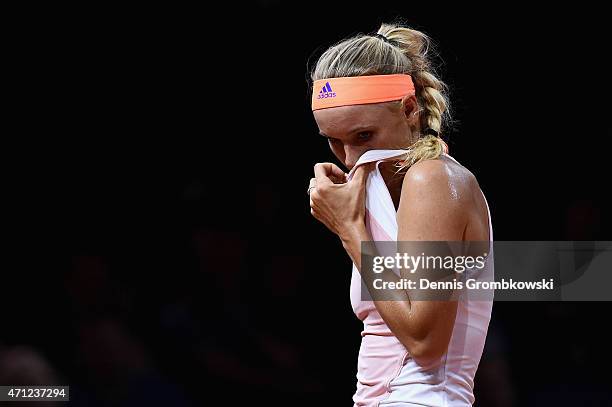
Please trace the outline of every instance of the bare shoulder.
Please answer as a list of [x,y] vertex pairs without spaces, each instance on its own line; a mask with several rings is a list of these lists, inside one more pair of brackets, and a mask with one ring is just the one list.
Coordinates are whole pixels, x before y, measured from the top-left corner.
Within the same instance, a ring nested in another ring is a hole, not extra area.
[[409,168],[403,179],[400,201],[397,214],[398,218],[398,240],[440,240],[451,241],[464,239],[474,217],[475,202],[474,198],[478,185],[474,176],[470,171],[450,158],[443,156],[437,159],[427,160],[418,163]]
[[409,168],[405,175],[402,190],[407,193],[412,192],[433,193],[438,196],[443,195],[447,196],[449,199],[458,203],[471,199],[473,192],[479,188],[478,183],[474,174],[462,165],[444,155],[436,159],[422,161]]
[[473,173],[463,166],[447,156],[442,156],[436,159],[422,161],[414,165],[407,171],[403,180],[400,201],[398,209],[398,240],[487,240],[488,232],[488,225],[487,208],[477,180]]

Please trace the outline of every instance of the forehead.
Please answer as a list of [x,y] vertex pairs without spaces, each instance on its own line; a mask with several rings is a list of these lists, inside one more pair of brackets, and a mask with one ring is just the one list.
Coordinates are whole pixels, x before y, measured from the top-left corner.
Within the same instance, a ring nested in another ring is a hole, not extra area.
[[336,131],[347,130],[354,127],[375,125],[388,120],[393,113],[392,108],[392,104],[397,102],[388,102],[384,103],[344,106],[315,110],[313,113],[315,120],[322,131],[327,129]]

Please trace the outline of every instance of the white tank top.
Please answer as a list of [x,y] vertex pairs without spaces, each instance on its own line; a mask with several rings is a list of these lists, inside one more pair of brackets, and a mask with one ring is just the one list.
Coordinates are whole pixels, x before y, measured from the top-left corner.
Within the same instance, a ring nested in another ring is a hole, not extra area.
[[[474,401],[473,391],[475,374],[483,351],[492,309],[492,301],[459,300],[454,327],[447,351],[438,364],[432,367],[425,368],[417,364],[384,322],[372,301],[362,301],[360,274],[353,263],[350,294],[352,309],[364,325],[358,359],[356,392],[353,397],[354,406],[471,406]],[[376,170],[370,172],[366,184],[366,225],[374,241],[397,241],[397,231],[396,210],[379,168],[380,161],[404,154],[405,150],[371,150],[363,154],[349,174],[350,179],[358,165],[376,161]],[[486,260],[482,272],[485,280],[493,280],[493,262],[491,254]],[[489,241],[493,243],[493,235],[490,210],[485,198],[489,220]]]

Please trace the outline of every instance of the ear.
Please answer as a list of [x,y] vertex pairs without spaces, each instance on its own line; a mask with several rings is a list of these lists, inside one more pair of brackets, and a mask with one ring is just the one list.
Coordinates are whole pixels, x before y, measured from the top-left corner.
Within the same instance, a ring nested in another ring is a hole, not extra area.
[[419,108],[417,100],[415,95],[406,95],[402,100],[403,111],[407,120],[408,120],[411,125],[418,123],[419,115]]

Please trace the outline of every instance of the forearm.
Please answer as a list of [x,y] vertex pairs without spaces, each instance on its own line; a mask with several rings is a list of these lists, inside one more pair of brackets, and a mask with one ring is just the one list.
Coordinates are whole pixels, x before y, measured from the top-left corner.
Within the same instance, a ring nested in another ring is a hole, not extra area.
[[[373,300],[377,310],[387,325],[404,346],[408,349],[415,358],[420,358],[423,363],[427,363],[445,351],[448,344],[446,340],[440,340],[446,335],[434,335],[433,332],[449,331],[443,326],[443,319],[438,318],[432,311],[432,302],[420,301],[411,301],[408,290],[385,290],[385,301]],[[400,277],[389,269],[375,276],[372,272],[363,272],[361,260],[361,241],[372,241],[372,237],[365,227],[362,227],[354,227],[350,232],[343,235],[341,239],[344,247],[356,266],[362,278],[362,282],[372,292],[374,285],[374,279],[382,278],[387,282],[400,282]],[[369,245],[368,250],[376,251],[374,245]],[[376,257],[377,253],[368,253],[368,254]],[[373,292],[372,299],[376,297]]]

